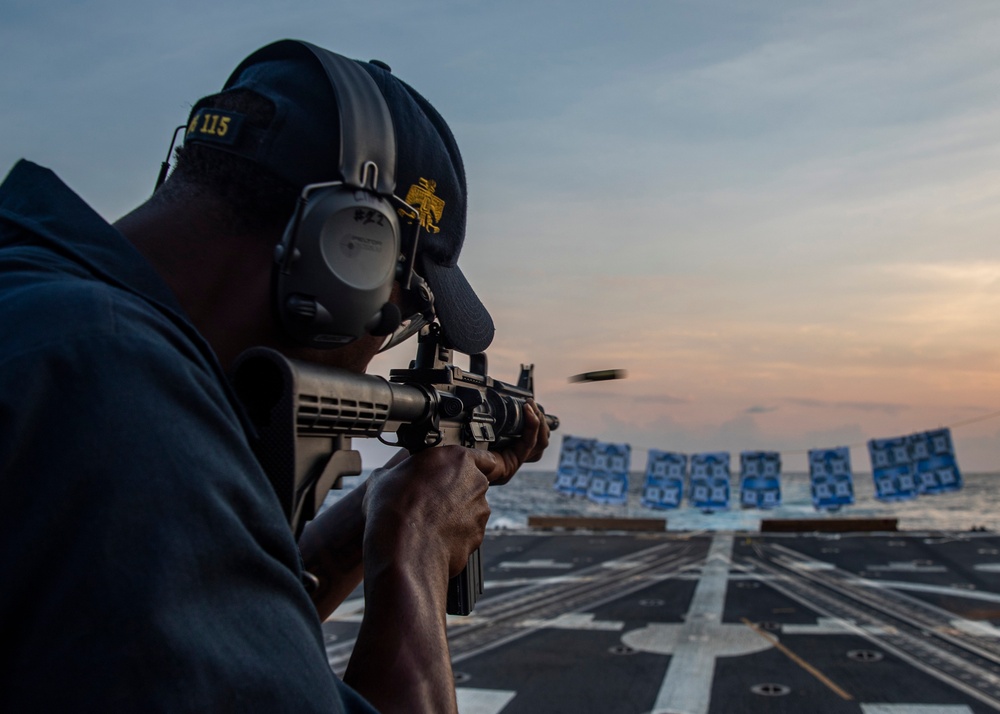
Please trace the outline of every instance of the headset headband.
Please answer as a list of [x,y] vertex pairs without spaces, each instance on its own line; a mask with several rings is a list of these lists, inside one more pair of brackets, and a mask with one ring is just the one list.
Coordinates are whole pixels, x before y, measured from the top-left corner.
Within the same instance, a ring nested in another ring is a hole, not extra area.
[[[334,92],[340,120],[340,173],[345,183],[352,186],[369,189],[386,196],[393,195],[395,187],[396,138],[388,107],[374,79],[354,61],[306,42],[300,42],[314,54],[327,74]],[[377,167],[377,176],[369,175],[366,166],[371,163]]]

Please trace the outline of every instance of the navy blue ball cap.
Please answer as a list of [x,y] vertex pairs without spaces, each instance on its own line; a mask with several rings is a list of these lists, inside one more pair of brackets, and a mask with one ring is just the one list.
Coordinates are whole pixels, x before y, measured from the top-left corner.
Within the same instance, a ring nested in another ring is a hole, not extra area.
[[[416,268],[433,290],[435,309],[447,342],[460,352],[471,354],[485,351],[494,336],[493,320],[457,265],[466,230],[466,180],[462,159],[452,132],[435,108],[410,86],[396,78],[384,63],[353,60],[371,76],[387,106],[396,145],[394,186],[379,184],[379,191],[392,192],[414,210],[399,209],[404,234],[420,225]],[[229,118],[224,136],[200,131],[201,127],[219,127],[203,119],[207,110],[195,104],[185,141],[202,142],[251,159],[299,189],[308,184],[346,179],[341,175],[341,109],[320,58],[329,51],[304,42],[283,39],[251,53],[230,76],[222,91],[248,89],[273,101],[276,112],[271,124],[263,131],[243,127],[237,115]]]

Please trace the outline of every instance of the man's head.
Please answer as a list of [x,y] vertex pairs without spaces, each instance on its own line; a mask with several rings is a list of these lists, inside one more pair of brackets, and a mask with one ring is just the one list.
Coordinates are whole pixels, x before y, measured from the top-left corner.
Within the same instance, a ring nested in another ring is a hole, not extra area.
[[[383,64],[351,61],[305,43],[284,40],[252,53],[233,73],[221,93],[201,100],[193,109],[184,146],[179,151],[175,185],[208,190],[221,199],[237,226],[284,226],[295,212],[296,200],[306,186],[344,180],[387,204],[381,210],[398,223],[399,248],[393,250],[408,259],[416,239],[416,259],[399,276],[406,287],[410,266],[419,277],[409,285],[415,289],[424,278],[434,295],[434,308],[450,344],[462,352],[484,351],[493,336],[493,322],[456,265],[465,230],[466,190],[463,163],[450,130],[432,106],[410,87],[395,78]],[[292,255],[311,255],[308,265],[352,266],[353,256],[376,244],[353,226],[340,225],[315,207],[323,191],[310,189],[308,208],[320,213],[314,219],[317,250],[309,254],[291,231],[286,237],[284,268],[293,264]],[[349,273],[331,278],[342,282],[342,290],[320,307],[339,309],[351,304],[352,291],[364,281]],[[279,283],[279,309],[287,304],[288,292]],[[346,76],[330,72],[331,61],[336,66],[348,65]],[[357,112],[360,103],[376,106]],[[300,290],[292,283],[291,293],[314,292]],[[366,86],[359,90],[350,83],[359,81]],[[370,160],[378,170],[365,165]]]

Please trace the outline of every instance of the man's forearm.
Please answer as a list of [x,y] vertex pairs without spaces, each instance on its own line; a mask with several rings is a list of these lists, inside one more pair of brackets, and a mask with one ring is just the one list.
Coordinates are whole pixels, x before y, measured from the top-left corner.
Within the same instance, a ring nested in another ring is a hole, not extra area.
[[[367,479],[350,491],[306,526],[299,540],[299,546],[305,569],[319,579],[319,586],[311,595],[321,620],[325,620],[350,594],[361,581],[363,575],[362,554],[365,522],[363,504],[368,488]],[[404,460],[409,454],[400,448],[387,462],[384,468],[390,468]]]
[[306,527],[298,542],[305,569],[318,579],[320,585],[311,595],[321,620],[325,620],[348,596],[361,581],[363,573],[362,560],[362,549],[364,533],[364,519],[361,505],[366,491],[367,483],[362,483],[326,510]]
[[376,567],[365,566],[365,614],[344,680],[382,712],[457,712],[457,706],[447,638],[445,609],[448,563],[438,555],[415,546],[410,551],[411,558],[395,558]]

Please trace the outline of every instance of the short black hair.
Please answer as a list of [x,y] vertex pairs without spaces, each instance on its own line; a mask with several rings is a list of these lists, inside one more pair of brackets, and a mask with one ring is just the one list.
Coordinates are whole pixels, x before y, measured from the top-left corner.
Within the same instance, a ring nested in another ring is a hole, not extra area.
[[[277,226],[288,221],[294,210],[299,191],[292,185],[269,170],[246,158],[197,142],[193,142],[175,149],[176,166],[170,180],[162,188],[169,194],[180,185],[209,193],[219,202],[226,214],[225,219],[239,229]],[[252,126],[266,129],[274,118],[275,108],[271,100],[250,90],[237,89],[205,97],[198,101],[192,109],[191,116],[201,108],[214,108],[237,112],[245,116],[245,122]]]

